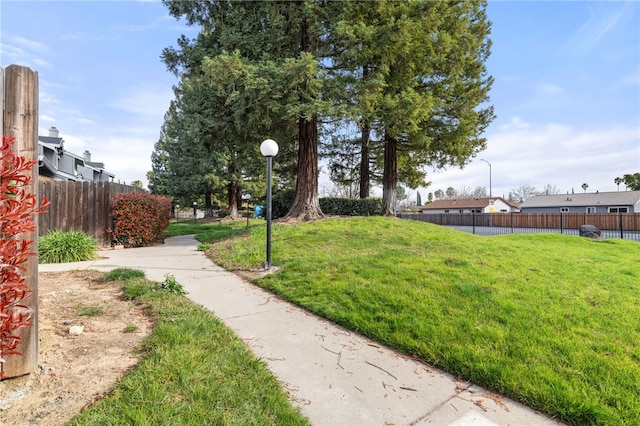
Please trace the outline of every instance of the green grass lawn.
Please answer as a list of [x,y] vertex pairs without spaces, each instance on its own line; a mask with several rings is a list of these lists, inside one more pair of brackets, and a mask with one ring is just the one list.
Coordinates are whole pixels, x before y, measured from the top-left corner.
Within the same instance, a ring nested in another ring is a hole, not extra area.
[[308,425],[308,421],[290,405],[287,395],[268,370],[266,364],[254,356],[241,340],[209,311],[194,304],[180,294],[177,284],[169,286],[147,281],[140,270],[118,269],[107,274],[104,278],[122,283],[124,297],[144,304],[156,321],[152,334],[145,339],[140,363],[122,379],[111,393],[78,415],[70,425],[255,425]]
[[[294,225],[273,225],[273,265],[282,269],[257,283],[326,318],[471,381],[508,395],[548,414],[573,424],[637,424],[640,420],[640,244],[624,240],[606,240],[602,242],[558,234],[527,234],[481,237],[424,223],[390,218],[374,217],[324,220]],[[240,237],[220,240],[225,234],[200,233],[197,238],[211,247],[207,254],[225,268],[257,268],[264,259],[265,223],[255,222],[247,231],[238,224],[202,225],[202,231],[215,226],[228,229],[226,236],[244,234]]]

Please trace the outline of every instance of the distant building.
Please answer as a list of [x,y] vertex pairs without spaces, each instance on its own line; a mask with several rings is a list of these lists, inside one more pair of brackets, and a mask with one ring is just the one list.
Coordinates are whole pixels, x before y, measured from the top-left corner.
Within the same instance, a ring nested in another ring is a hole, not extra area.
[[424,214],[439,213],[506,213],[519,211],[517,205],[510,203],[499,197],[493,197],[491,198],[472,198],[450,199],[444,199],[436,200],[419,208]]
[[82,156],[74,154],[64,149],[64,141],[59,135],[57,127],[50,127],[48,136],[38,136],[38,150],[39,172],[40,177],[56,180],[104,182],[113,181],[115,175],[105,170],[104,163],[96,162],[91,162],[91,152],[85,151]]
[[523,202],[521,206],[522,213],[616,213],[620,212],[627,213],[640,212],[640,191],[618,191],[616,192],[605,192],[587,193],[544,195],[535,196]]

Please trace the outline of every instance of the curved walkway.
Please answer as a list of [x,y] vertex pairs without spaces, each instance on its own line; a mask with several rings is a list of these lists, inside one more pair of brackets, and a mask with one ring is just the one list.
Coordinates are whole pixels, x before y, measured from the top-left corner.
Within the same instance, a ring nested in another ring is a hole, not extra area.
[[106,271],[121,267],[135,268],[144,271],[148,279],[162,282],[169,273],[185,288],[190,299],[210,310],[247,343],[256,355],[263,359],[303,413],[315,425],[547,425],[560,424],[516,402],[455,378],[448,374],[397,353],[363,337],[313,315],[213,264],[203,253],[196,250],[198,244],[192,235],[166,238],[164,245],[132,249],[100,251],[102,258],[96,261],[60,264],[41,264],[38,269],[43,272],[82,269]]

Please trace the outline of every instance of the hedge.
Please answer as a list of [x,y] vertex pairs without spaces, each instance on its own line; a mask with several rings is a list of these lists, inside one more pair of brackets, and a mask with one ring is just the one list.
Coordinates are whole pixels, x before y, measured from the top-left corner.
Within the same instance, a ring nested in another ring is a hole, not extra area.
[[[325,215],[348,216],[367,216],[380,215],[382,208],[382,200],[379,198],[355,199],[339,198],[320,198],[319,201],[321,210]],[[291,190],[276,192],[272,199],[272,219],[284,217],[289,211],[295,199],[295,192]]]
[[165,197],[143,193],[119,194],[111,203],[114,226],[111,232],[113,245],[121,244],[127,247],[139,247],[149,245],[155,242],[163,241],[163,232],[169,225],[171,210],[171,200]]

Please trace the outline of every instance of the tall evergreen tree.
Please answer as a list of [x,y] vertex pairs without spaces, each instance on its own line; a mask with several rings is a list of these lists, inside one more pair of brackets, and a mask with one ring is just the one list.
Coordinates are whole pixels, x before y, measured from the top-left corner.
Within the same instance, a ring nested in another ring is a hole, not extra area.
[[383,135],[384,145],[383,200],[383,215],[395,215],[396,190],[399,180],[414,188],[424,183],[423,166],[443,167],[447,165],[463,165],[486,144],[480,136],[493,117],[493,108],[485,105],[492,79],[487,76],[484,64],[489,53],[490,42],[488,38],[490,25],[485,15],[486,1],[455,1],[425,2],[399,1],[395,2],[349,3],[337,28],[341,31],[335,44],[340,46],[337,65],[341,72],[340,76],[352,90],[351,98],[355,99],[352,115],[360,118],[363,127],[370,125],[375,134]]
[[[418,1],[334,2],[319,0],[292,2],[254,2],[211,0],[162,0],[173,15],[202,26],[202,31],[195,40],[179,39],[179,49],[166,49],[163,58],[169,69],[184,76],[184,81],[198,87],[209,117],[202,117],[203,127],[194,126],[191,131],[210,142],[217,139],[214,149],[224,152],[217,157],[248,165],[251,140],[271,137],[279,142],[282,152],[296,152],[296,198],[288,217],[310,219],[322,216],[318,200],[318,159],[319,123],[325,116],[355,122],[361,130],[360,141],[360,197],[368,196],[371,177],[376,175],[369,166],[375,161],[382,168],[383,214],[394,215],[399,181],[411,188],[426,184],[424,167],[462,166],[486,145],[482,133],[494,117],[492,107],[487,104],[492,79],[486,73],[485,62],[489,54],[489,25],[485,0],[422,2]],[[235,170],[236,179],[248,180],[256,172]],[[232,59],[235,66],[220,73],[220,65]],[[371,140],[381,140],[381,151],[372,147]]]
[[152,157],[158,160],[152,164],[153,170],[153,175],[158,177],[158,182],[162,184],[161,189],[166,192],[162,195],[167,195],[186,205],[201,198],[205,198],[205,210],[209,215],[212,207],[211,198],[211,193],[221,186],[221,182],[215,170],[217,163],[215,156],[202,142],[201,138],[193,130],[195,117],[184,114],[181,105],[182,96],[178,96],[176,100],[172,101],[169,110],[165,116],[165,121],[162,128],[161,137],[156,144]]
[[[308,219],[322,217],[318,197],[318,117],[327,104],[321,101],[322,80],[319,65],[320,51],[325,20],[323,16],[327,3],[307,0],[299,2],[260,2],[195,0],[188,2],[173,0],[164,0],[172,15],[185,17],[190,24],[200,24],[203,28],[203,37],[191,43],[181,41],[181,51],[165,51],[165,60],[180,64],[185,69],[195,69],[182,56],[188,52],[199,52],[201,46],[208,48],[206,55],[213,60],[219,55],[236,51],[243,60],[263,70],[274,67],[283,71],[281,75],[287,79],[281,82],[267,81],[276,84],[265,89],[274,99],[283,101],[279,110],[296,128],[296,138],[292,141],[285,131],[281,138],[274,138],[281,144],[291,144],[297,147],[297,169],[296,198],[288,217]],[[266,136],[276,136],[268,121],[256,129]],[[287,95],[281,98],[283,86]]]

